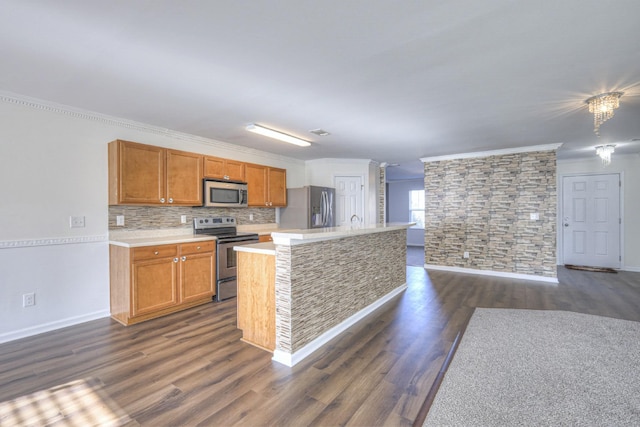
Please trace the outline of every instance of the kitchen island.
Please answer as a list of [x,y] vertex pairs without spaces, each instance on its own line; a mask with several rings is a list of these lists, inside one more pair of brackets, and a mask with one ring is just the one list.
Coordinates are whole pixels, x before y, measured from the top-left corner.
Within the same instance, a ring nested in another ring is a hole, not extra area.
[[[288,366],[293,366],[352,325],[406,289],[406,229],[414,224],[402,223],[301,230],[276,231],[272,233],[273,242],[237,247],[238,255],[238,327],[243,330],[243,340],[273,352],[273,359]],[[270,274],[269,263],[276,265]]]

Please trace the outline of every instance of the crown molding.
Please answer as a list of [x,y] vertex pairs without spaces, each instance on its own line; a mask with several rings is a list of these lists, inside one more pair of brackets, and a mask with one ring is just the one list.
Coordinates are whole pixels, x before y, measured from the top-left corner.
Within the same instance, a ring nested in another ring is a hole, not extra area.
[[65,105],[4,91],[0,91],[0,101],[6,103],[68,116],[73,118],[101,123],[109,126],[118,127],[164,136],[175,139],[192,142],[236,152],[240,155],[252,155],[269,159],[304,164],[304,160],[296,159],[221,141],[143,123],[76,108]]
[[432,157],[419,158],[423,163],[427,163],[441,161],[461,159],[476,158],[521,153],[557,150],[563,143],[558,143],[554,144],[551,144],[511,148],[467,153],[454,154]]

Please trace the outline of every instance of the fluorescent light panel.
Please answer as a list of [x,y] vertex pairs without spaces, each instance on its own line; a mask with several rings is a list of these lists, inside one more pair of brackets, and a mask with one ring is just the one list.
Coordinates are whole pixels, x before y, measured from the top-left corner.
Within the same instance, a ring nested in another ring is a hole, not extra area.
[[311,143],[302,139],[277,131],[258,125],[254,124],[250,124],[245,128],[249,131],[292,144],[303,147],[311,146]]

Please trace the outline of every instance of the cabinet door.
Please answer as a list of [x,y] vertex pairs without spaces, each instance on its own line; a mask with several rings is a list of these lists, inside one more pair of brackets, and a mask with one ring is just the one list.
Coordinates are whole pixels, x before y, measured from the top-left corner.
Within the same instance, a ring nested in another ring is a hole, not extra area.
[[284,207],[287,205],[286,194],[286,169],[269,168],[268,173],[268,201],[270,202],[269,206],[278,207]]
[[194,153],[172,150],[167,150],[166,160],[167,164],[167,204],[193,206],[201,206],[203,201],[203,192],[202,188],[203,172],[203,156]]
[[272,242],[273,240],[271,236],[272,235],[260,235],[259,238],[259,242]]
[[220,179],[224,179],[225,171],[225,160],[221,158],[214,157],[208,156],[204,156],[204,176],[208,178]]
[[226,174],[229,180],[238,181],[245,181],[245,164],[242,162],[227,159],[225,163]]
[[268,206],[267,193],[267,167],[265,166],[253,164],[246,164],[245,173],[248,186],[248,205],[254,207],[263,207]]
[[181,302],[187,302],[213,296],[215,293],[215,256],[212,252],[203,254],[195,254],[183,255],[181,258]]
[[155,312],[167,308],[174,306],[178,303],[177,286],[177,276],[178,258],[165,258],[142,260],[133,262],[132,267],[132,289],[131,310],[132,316],[137,316]]
[[191,243],[181,245],[180,285],[181,287],[181,302],[188,302],[208,297],[215,295],[216,258],[215,253],[215,242],[211,241],[207,242]]
[[111,162],[117,164],[117,169],[110,165],[110,183],[115,190],[110,191],[110,204],[161,204],[165,194],[165,149],[158,147],[118,140],[113,142],[109,148]]
[[243,162],[232,160],[208,156],[204,156],[204,177],[209,178],[236,181],[245,181],[245,166]]

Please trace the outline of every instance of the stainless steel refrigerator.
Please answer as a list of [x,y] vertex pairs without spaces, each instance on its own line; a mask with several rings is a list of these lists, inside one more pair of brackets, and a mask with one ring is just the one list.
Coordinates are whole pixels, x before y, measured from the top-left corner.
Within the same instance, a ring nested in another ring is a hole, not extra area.
[[287,207],[280,209],[280,228],[287,228],[304,229],[330,227],[335,226],[335,188],[312,186],[306,186],[299,188],[293,188],[287,189]]

